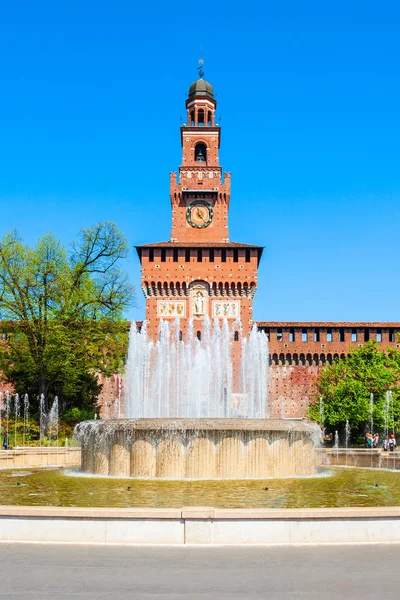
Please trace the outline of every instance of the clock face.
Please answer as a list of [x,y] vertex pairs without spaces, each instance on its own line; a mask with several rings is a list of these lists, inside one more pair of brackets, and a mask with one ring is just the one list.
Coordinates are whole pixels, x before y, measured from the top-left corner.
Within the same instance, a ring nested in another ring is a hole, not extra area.
[[201,200],[196,200],[191,203],[187,208],[186,217],[189,224],[190,225],[195,228],[203,228],[208,227],[211,223],[213,219],[213,211],[209,203],[205,201]]

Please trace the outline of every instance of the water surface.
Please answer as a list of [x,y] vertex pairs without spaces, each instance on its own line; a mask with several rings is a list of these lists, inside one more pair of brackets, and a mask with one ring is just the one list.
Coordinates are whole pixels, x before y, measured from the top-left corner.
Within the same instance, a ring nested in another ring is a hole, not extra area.
[[239,481],[156,481],[76,476],[71,476],[62,470],[0,470],[0,504],[5,505],[104,507],[154,507],[211,506],[221,508],[297,508],[362,506],[366,507],[385,506],[400,506],[400,472],[346,468],[331,468],[322,471],[320,477]]

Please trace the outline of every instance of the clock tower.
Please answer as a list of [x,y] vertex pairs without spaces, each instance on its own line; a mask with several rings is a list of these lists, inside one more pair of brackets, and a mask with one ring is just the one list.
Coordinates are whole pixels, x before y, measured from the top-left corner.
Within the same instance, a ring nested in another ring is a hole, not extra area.
[[222,169],[219,164],[219,151],[221,139],[221,128],[215,121],[216,102],[211,84],[201,78],[191,85],[186,103],[187,121],[181,128],[182,163],[179,169],[179,178],[176,173],[170,173],[170,196],[172,211],[172,219],[171,242],[210,242],[223,243],[229,241],[228,222],[228,215],[230,196],[230,173],[222,174]]
[[178,173],[170,172],[170,197],[172,213],[170,241],[142,245],[136,247],[142,267],[142,287],[146,302],[146,314],[147,330],[150,337],[157,339],[160,320],[179,321],[179,335],[184,341],[190,322],[200,340],[204,318],[226,320],[235,329],[234,338],[238,342],[242,335],[247,337],[252,327],[252,301],[257,288],[257,271],[263,247],[229,241],[228,219],[230,203],[230,173],[223,173],[219,161],[219,151],[221,140],[221,127],[217,124],[215,115],[217,104],[212,86],[203,77],[203,72],[200,68],[200,78],[190,85],[186,105],[186,122],[180,129],[182,160]]

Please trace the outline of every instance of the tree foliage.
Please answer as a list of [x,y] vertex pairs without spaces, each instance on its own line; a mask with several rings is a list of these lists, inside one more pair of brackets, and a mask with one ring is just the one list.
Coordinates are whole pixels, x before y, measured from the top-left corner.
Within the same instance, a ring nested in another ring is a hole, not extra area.
[[389,347],[386,351],[380,351],[378,345],[375,341],[371,341],[356,349],[351,348],[348,356],[334,361],[331,365],[326,365],[320,372],[316,382],[317,392],[315,402],[309,409],[309,415],[316,421],[320,422],[320,409],[318,399],[323,398],[324,416],[324,424],[328,427],[343,428],[347,419],[351,428],[355,430],[366,426],[370,421],[370,394],[373,393],[373,420],[377,428],[385,425],[384,409],[387,391],[392,391],[392,407],[391,416],[397,424],[400,417],[400,351]]
[[112,222],[104,222],[82,231],[68,251],[51,233],[41,237],[34,248],[28,248],[15,230],[7,233],[0,242],[0,316],[5,343],[0,344],[0,369],[6,378],[18,391],[35,396],[43,393],[46,398],[57,394],[67,407],[75,404],[87,408],[92,405],[100,390],[96,374],[111,375],[121,368],[127,344],[127,327],[122,318],[124,309],[133,301],[133,289],[118,264],[127,256],[128,248],[127,240]]

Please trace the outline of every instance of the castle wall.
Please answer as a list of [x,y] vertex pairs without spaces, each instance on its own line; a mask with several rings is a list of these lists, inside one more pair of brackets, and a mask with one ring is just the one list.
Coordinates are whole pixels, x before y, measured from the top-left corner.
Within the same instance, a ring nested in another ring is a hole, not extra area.
[[313,400],[315,392],[315,380],[321,368],[327,363],[331,363],[336,358],[342,358],[350,352],[350,348],[358,348],[369,340],[375,340],[383,350],[388,347],[400,348],[400,323],[396,322],[291,322],[257,322],[258,328],[264,330],[269,340],[270,366],[269,383],[269,398],[272,416],[278,417],[297,418],[305,416],[308,403]]
[[308,404],[312,402],[315,390],[315,380],[321,367],[314,364],[308,365],[293,365],[286,364],[271,364],[269,375],[269,392],[270,414],[271,418],[303,418],[306,414]]

